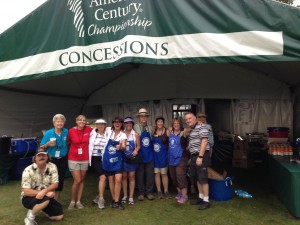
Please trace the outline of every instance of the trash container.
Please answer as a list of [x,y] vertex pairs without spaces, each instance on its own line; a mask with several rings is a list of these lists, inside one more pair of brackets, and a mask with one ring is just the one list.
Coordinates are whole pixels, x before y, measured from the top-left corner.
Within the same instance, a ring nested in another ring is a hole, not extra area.
[[213,200],[220,201],[226,201],[232,199],[233,190],[232,185],[232,183],[233,177],[227,177],[224,179],[216,179],[210,178],[208,179],[209,187],[209,198]]

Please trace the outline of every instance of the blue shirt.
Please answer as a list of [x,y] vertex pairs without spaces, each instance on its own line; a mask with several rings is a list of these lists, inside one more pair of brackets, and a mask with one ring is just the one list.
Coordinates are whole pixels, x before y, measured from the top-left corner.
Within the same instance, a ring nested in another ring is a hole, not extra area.
[[50,138],[56,138],[56,145],[52,147],[47,147],[47,150],[49,154],[52,158],[58,158],[66,156],[68,152],[67,139],[68,133],[68,129],[64,128],[63,129],[61,134],[59,135],[56,134],[54,130],[54,128],[53,128],[46,131],[44,136],[41,142],[41,145],[43,145],[50,141]]

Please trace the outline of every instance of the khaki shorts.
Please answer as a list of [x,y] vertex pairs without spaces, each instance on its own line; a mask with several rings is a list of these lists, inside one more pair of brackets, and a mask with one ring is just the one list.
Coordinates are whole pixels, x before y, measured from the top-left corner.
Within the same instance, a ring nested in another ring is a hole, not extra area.
[[87,161],[78,161],[68,160],[68,166],[70,171],[86,171],[88,170],[89,162]]
[[163,174],[163,175],[168,173],[168,167],[164,167],[166,168],[154,168],[154,173],[159,173]]

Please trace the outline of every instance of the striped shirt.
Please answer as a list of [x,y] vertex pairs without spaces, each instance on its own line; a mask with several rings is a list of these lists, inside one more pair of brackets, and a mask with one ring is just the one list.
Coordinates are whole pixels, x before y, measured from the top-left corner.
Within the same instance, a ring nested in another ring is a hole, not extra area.
[[102,156],[102,155],[104,151],[104,149],[107,143],[107,140],[105,136],[105,132],[104,134],[101,134],[97,133],[97,134],[94,141],[92,156]]
[[[191,155],[201,152],[200,151],[201,142],[202,138],[208,138],[209,134],[209,132],[207,128],[208,127],[203,124],[203,125],[196,124],[196,125],[191,131],[189,135],[189,142],[188,149]],[[206,151],[210,149],[209,144],[207,144],[206,149]]]

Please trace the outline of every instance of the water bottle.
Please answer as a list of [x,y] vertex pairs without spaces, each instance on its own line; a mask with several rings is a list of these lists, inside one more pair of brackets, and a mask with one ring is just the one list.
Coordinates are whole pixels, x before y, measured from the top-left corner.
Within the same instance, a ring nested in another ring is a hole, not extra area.
[[247,191],[239,190],[235,190],[235,193],[241,198],[252,198],[252,195],[246,192]]
[[252,198],[252,195],[248,193],[245,193],[241,195],[238,197],[245,198]]

